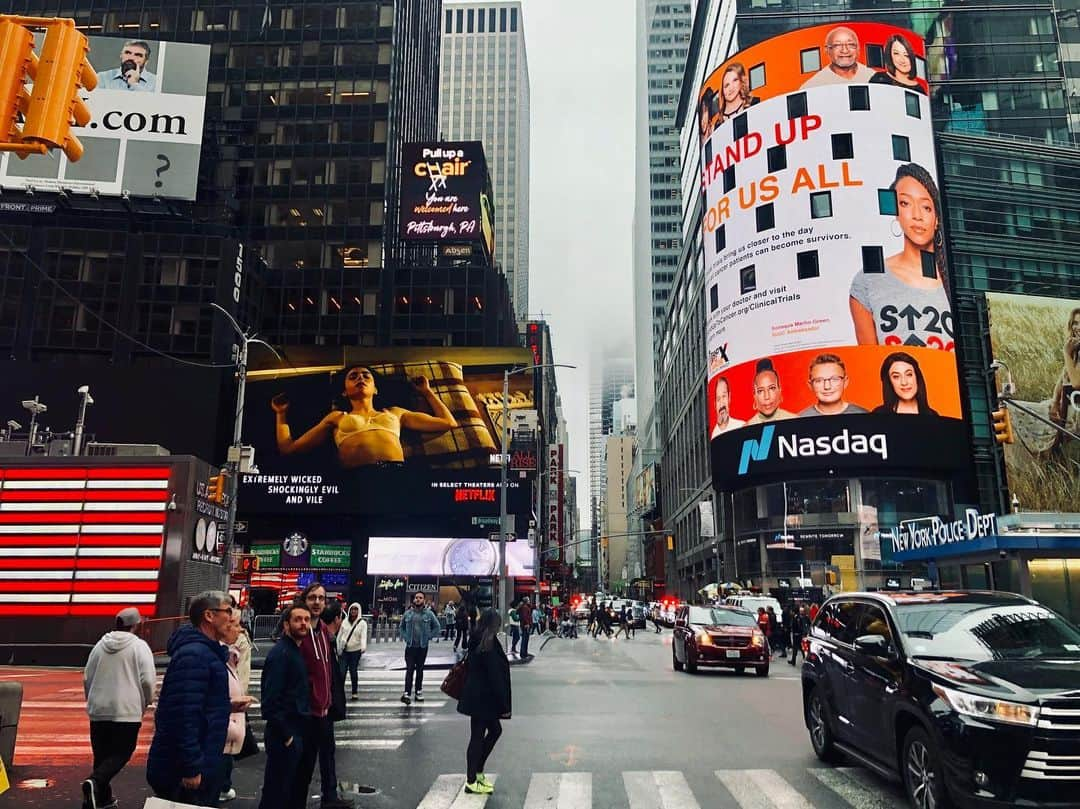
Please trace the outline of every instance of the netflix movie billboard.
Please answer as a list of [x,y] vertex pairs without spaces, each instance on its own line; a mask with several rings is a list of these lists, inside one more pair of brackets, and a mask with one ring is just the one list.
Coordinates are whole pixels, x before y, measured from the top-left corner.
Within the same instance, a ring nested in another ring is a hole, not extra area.
[[[937,185],[922,39],[908,30],[875,23],[848,23],[801,28],[739,52],[710,75],[700,92],[696,119],[702,136],[701,170],[709,392],[708,425],[717,485],[729,489],[770,473],[764,446],[785,447],[802,437],[829,450],[788,456],[790,470],[878,467],[894,468],[897,457],[917,468],[956,469],[967,453],[945,454],[944,447],[963,449],[965,439],[954,350],[953,325],[940,195]],[[906,457],[903,442],[917,427],[945,442],[918,458]],[[851,445],[851,436],[865,436],[869,452],[832,450]]]
[[[92,114],[89,124],[72,130],[86,150],[81,159],[70,163],[60,150],[21,159],[9,152],[0,156],[0,189],[54,191],[115,196],[127,195],[195,200],[204,124],[210,45],[112,37],[88,36],[88,58],[99,78],[95,90],[79,94]],[[36,35],[35,49],[40,53],[44,33]]]
[[[254,368],[248,376],[244,418],[244,443],[254,447],[258,472],[241,476],[242,508],[264,513],[326,513],[359,514],[433,513],[472,515],[499,514],[500,491],[499,441],[504,414],[502,396],[503,370],[532,364],[528,351],[518,348],[452,348],[398,347],[375,349],[351,348],[295,350],[289,366]],[[532,375],[511,375],[508,414],[535,409]],[[514,478],[507,485],[512,508],[529,495],[530,480]]]

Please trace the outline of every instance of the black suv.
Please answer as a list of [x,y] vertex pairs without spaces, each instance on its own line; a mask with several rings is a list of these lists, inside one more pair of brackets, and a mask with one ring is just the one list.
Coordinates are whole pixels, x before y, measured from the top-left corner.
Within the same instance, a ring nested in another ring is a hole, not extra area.
[[954,804],[964,807],[1080,807],[1080,630],[1052,611],[1024,597],[1000,592],[924,591],[844,594],[827,600],[811,626],[802,678],[805,720],[816,755],[833,763],[845,755],[889,777],[900,776],[911,804],[918,809],[943,809]]

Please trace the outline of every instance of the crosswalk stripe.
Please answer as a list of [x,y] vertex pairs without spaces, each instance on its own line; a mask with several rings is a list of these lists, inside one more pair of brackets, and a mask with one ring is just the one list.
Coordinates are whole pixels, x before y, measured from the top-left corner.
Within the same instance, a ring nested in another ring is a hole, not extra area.
[[678,771],[637,771],[623,773],[623,779],[631,809],[700,809],[700,805],[696,800],[683,774]]
[[[394,704],[395,700],[366,700],[354,701],[347,703],[347,708],[385,708]],[[417,710],[439,708],[446,704],[446,700],[429,700],[421,703],[414,702],[409,706],[402,705],[402,710]]]
[[903,803],[881,793],[880,787],[873,788],[863,783],[862,772],[854,768],[811,768],[810,774],[856,809],[902,809]]
[[728,790],[743,809],[812,809],[812,805],[795,789],[774,770],[720,770],[715,772],[724,787]]
[[570,772],[568,773],[534,773],[531,778],[525,802],[524,809],[592,809],[592,774],[585,772]]
[[[465,775],[457,774],[443,774],[438,777],[416,809],[482,809],[486,803],[488,796],[464,793]],[[487,774],[488,781],[494,783],[498,777],[494,774]]]
[[334,745],[338,748],[371,750],[373,749],[390,750],[396,749],[404,743],[404,739],[348,739],[344,740],[336,740]]

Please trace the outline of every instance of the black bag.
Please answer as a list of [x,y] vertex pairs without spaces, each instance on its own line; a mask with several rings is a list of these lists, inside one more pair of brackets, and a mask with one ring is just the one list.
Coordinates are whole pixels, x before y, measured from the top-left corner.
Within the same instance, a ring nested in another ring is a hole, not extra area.
[[240,751],[233,756],[237,760],[242,760],[258,753],[260,750],[256,737],[250,723],[246,723],[246,731],[244,740]]

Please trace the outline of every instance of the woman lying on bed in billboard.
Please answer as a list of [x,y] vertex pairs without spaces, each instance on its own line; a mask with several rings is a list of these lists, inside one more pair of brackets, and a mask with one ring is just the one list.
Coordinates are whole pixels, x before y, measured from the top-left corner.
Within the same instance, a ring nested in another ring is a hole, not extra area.
[[347,400],[349,410],[332,410],[319,423],[294,440],[286,417],[290,402],[283,393],[272,398],[271,405],[275,413],[277,447],[282,455],[306,452],[322,445],[332,436],[338,451],[338,457],[342,467],[351,468],[380,463],[404,461],[401,428],[428,433],[444,432],[457,426],[457,421],[449,409],[431,389],[426,377],[417,377],[413,383],[434,414],[417,412],[394,406],[379,409],[374,404],[374,398],[378,395],[376,375],[365,366],[353,366],[344,371],[344,396]]
[[953,321],[947,290],[946,266],[940,197],[934,180],[925,168],[910,162],[899,167],[890,189],[896,196],[896,214],[893,235],[904,237],[902,250],[884,259],[884,266],[864,267],[856,274],[851,284],[849,304],[857,341],[861,344],[904,345],[954,350]]

